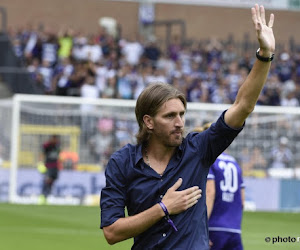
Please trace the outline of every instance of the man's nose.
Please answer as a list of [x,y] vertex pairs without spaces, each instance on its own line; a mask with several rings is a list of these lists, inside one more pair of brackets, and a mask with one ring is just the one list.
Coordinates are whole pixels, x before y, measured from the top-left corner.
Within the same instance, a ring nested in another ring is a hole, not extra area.
[[179,127],[183,127],[184,125],[184,118],[182,116],[178,116],[176,117],[175,126]]

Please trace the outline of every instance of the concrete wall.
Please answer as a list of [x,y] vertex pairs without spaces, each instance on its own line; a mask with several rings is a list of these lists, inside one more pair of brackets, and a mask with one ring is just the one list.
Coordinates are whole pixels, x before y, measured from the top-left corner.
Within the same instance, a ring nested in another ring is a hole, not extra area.
[[[122,32],[124,36],[131,35],[135,35],[138,30],[138,3],[126,2],[113,2],[101,0],[5,0],[1,0],[0,6],[7,8],[9,26],[19,26],[24,25],[30,22],[35,24],[40,22],[57,29],[71,26],[78,30],[94,33],[98,31],[98,18],[105,16],[110,16],[116,19],[122,26]],[[249,32],[250,38],[254,40],[255,36],[252,27],[250,9],[237,9],[200,6],[182,5],[156,4],[156,14],[157,20],[178,19],[182,19],[186,22],[187,32],[187,37],[196,39],[212,37],[221,38],[226,38],[229,33],[233,33],[235,38],[239,39],[243,38],[245,32]],[[274,10],[275,16],[275,20],[274,31],[278,42],[287,42],[292,35],[295,39],[300,44],[300,34],[299,30],[300,22],[300,12],[291,12]],[[163,29],[159,29],[159,34],[162,34]],[[266,11],[269,17],[270,12]]]

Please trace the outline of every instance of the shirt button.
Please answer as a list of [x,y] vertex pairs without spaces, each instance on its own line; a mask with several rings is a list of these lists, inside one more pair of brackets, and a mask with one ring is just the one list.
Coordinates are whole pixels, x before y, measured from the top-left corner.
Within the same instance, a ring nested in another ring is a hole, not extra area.
[[164,179],[161,179],[161,183],[163,180]]
[[165,237],[166,237],[166,233],[163,233],[162,236]]
[[160,195],[161,200],[163,197],[163,195]]

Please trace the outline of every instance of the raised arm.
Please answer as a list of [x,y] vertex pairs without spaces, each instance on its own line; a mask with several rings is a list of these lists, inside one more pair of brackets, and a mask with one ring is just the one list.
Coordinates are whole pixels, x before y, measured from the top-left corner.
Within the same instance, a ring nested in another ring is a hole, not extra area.
[[[237,128],[242,126],[245,120],[254,109],[260,93],[266,81],[270,67],[272,61],[264,61],[257,59],[253,66],[251,71],[245,81],[240,88],[237,95],[236,99],[234,103],[228,110],[225,114],[225,121],[230,127]],[[266,23],[265,10],[263,6],[259,6],[256,4],[254,8],[251,9],[252,16],[252,20],[255,28],[256,34],[259,44],[259,56],[267,59],[271,57],[275,50],[275,40],[272,28],[274,21],[274,15],[271,13],[269,21],[270,22]]]

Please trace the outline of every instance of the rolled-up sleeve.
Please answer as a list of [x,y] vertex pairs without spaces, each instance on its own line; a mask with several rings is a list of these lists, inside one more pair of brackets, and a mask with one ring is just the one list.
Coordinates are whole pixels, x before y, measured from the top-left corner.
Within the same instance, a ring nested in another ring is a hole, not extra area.
[[[227,148],[241,131],[244,127],[244,125],[240,128],[236,129],[229,127],[225,122],[224,115],[226,111],[224,111],[215,123],[212,124],[209,129],[201,133],[202,139],[198,141],[198,145],[200,152],[204,155],[207,162],[208,162],[207,166],[211,166],[219,155]],[[207,145],[207,147],[203,147],[202,145]]]
[[113,224],[117,219],[125,217],[126,186],[126,180],[124,176],[121,171],[119,164],[122,162],[115,158],[111,158],[108,163],[105,173],[106,181],[106,186],[102,189],[101,194],[100,204],[101,210],[101,223],[100,227],[101,229],[106,226]]

